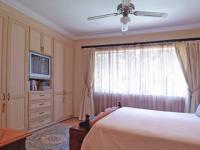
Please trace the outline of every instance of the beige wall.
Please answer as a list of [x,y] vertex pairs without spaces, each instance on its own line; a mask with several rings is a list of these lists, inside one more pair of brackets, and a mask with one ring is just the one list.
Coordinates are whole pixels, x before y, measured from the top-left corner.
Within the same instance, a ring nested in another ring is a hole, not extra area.
[[83,51],[81,48],[81,46],[92,45],[111,44],[120,43],[128,43],[139,42],[150,41],[165,40],[172,39],[185,38],[200,37],[200,29],[193,29],[189,30],[184,30],[168,32],[153,33],[137,35],[127,36],[123,36],[108,38],[91,39],[85,40],[80,40],[76,41],[75,46],[75,51],[74,78],[74,115],[76,118],[79,114],[80,104],[83,97],[83,94],[84,80],[82,68],[83,60]]

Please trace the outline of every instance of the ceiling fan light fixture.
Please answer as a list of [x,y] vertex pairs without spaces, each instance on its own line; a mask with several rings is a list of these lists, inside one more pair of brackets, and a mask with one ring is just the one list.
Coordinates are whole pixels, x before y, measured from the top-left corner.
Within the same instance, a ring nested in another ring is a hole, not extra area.
[[161,17],[159,18],[163,17],[163,18],[167,16],[167,13],[157,12],[140,11],[136,11],[135,9],[135,5],[132,3],[130,2],[133,0],[120,0],[123,2],[119,4],[118,4],[117,8],[117,12],[116,13],[112,13],[101,15],[90,17],[89,16],[88,20],[92,20],[104,18],[113,16],[117,16],[121,15],[122,17],[120,19],[121,25],[122,23],[121,31],[124,32],[128,31],[128,25],[131,20],[129,16],[133,15],[136,16],[154,17]]
[[128,24],[122,24],[121,29],[122,32],[124,32],[128,31]]
[[123,17],[125,16],[121,17],[120,22],[122,23],[121,30],[123,32],[129,31],[128,30],[128,24],[131,20],[130,17],[127,16]]

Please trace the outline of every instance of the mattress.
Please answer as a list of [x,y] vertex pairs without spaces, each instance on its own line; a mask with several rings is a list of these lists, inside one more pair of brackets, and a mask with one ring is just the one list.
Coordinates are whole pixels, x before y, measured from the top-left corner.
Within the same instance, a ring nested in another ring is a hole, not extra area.
[[150,110],[131,108],[124,107],[117,110],[99,121],[94,125],[85,138],[83,142],[81,150],[200,150],[200,118],[195,115],[196,114],[183,113],[167,112]]

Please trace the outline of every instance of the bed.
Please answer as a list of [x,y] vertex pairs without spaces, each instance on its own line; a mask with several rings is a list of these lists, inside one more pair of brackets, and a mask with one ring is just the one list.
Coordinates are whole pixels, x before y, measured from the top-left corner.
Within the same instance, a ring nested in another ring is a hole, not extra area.
[[81,150],[200,150],[200,118],[194,114],[184,113],[166,112],[140,109],[123,107],[113,112],[107,116],[97,122],[91,129],[85,138],[83,142]]

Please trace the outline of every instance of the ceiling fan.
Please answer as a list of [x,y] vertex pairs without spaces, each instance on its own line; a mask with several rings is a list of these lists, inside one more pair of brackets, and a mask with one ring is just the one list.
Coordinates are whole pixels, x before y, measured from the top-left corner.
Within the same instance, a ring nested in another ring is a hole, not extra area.
[[121,24],[122,22],[122,29],[121,27],[122,32],[124,32],[128,31],[128,24],[131,20],[131,17],[130,19],[129,14],[132,15],[139,16],[156,17],[166,17],[167,15],[167,13],[155,12],[138,11],[135,10],[135,6],[132,2],[131,4],[131,0],[122,0],[122,4],[121,2],[117,7],[117,12],[115,13],[106,14],[97,16],[89,17],[88,20],[92,20],[104,18],[114,16],[122,15],[121,19],[120,20]]

